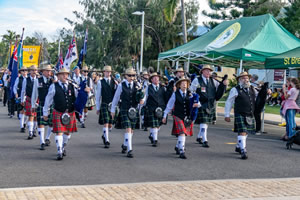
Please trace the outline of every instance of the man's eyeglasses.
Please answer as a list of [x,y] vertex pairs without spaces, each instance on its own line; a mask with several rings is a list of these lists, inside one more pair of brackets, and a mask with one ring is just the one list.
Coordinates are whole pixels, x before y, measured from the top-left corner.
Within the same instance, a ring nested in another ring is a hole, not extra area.
[[135,75],[126,75],[129,77],[135,77]]
[[88,71],[83,71],[84,73],[88,73]]

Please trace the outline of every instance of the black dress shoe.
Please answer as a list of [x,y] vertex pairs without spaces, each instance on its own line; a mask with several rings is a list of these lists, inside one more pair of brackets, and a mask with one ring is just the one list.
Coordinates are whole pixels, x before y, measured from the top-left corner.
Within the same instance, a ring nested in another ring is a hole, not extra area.
[[20,132],[23,133],[25,133],[25,128],[21,128]]
[[106,142],[105,137],[103,134],[102,137],[101,136],[103,143],[104,144],[105,144],[105,140]]
[[49,139],[46,139],[45,142],[45,146],[50,146],[50,142],[51,143]]
[[37,131],[33,131],[33,137],[37,137],[36,132]]
[[248,158],[246,150],[241,150],[241,159],[246,160]]
[[65,156],[67,156],[66,149],[64,147],[62,155]]
[[131,149],[129,152],[128,150],[127,157],[129,158],[133,158],[133,154]]
[[187,159],[187,157],[186,157],[184,152],[179,154],[179,158],[183,159]]
[[239,153],[240,155],[241,153],[241,149],[238,147],[236,147],[235,150],[235,152]]
[[126,146],[122,144],[121,149],[122,147],[122,151],[120,151],[124,154],[125,154],[127,150],[127,146]]
[[144,131],[148,131],[147,126],[146,128],[145,126]]
[[209,148],[208,142],[206,140],[204,143],[203,141],[202,147],[207,148]]
[[177,148],[179,147],[175,147],[176,155],[179,155],[180,153],[179,149]]
[[105,144],[104,148],[109,148],[110,146],[110,142],[106,141],[108,142],[105,142]]
[[64,154],[60,153],[58,154],[57,155],[57,160],[62,160],[63,159],[63,155]]
[[151,143],[152,145],[154,141],[153,142],[153,138],[150,133],[149,137],[148,137]]
[[45,150],[45,145],[46,144],[42,143],[40,149],[41,150]]
[[157,147],[158,146],[158,142],[159,141],[155,140],[152,145],[153,147]]
[[202,139],[203,138],[197,138],[196,140],[199,144],[203,144]]
[[24,129],[26,129],[26,124],[23,125]]
[[81,128],[86,128],[84,123],[82,123],[81,126]]
[[27,140],[28,139],[29,140],[33,139],[33,136],[32,135],[28,136]]

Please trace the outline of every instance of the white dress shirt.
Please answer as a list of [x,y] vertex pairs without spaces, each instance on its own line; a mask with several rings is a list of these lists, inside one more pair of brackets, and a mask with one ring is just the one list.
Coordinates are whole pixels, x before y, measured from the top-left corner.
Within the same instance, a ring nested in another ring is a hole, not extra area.
[[[38,97],[38,87],[39,85],[38,78],[37,78],[34,80],[33,89],[31,100],[31,104],[32,108],[36,108],[36,104]],[[47,79],[43,74],[42,78],[43,76],[43,80],[45,84],[47,83]],[[48,81],[50,81],[50,78],[48,78]]]
[[[24,103],[26,99],[26,94],[25,96],[26,91],[27,79],[26,77],[25,79],[23,79],[22,87],[21,96],[21,102]],[[38,78],[35,76],[35,77],[29,76],[32,82],[33,81]]]
[[[237,87],[233,87],[230,91],[230,92],[225,104],[225,117],[230,117],[230,112],[237,96],[238,96],[238,92],[236,88]],[[258,93],[254,88],[255,95],[257,98]],[[249,92],[249,89],[248,90]]]
[[[97,111],[100,111],[102,97],[101,99],[101,92],[102,88],[101,84],[101,80],[98,80],[97,84],[96,97],[96,107]],[[107,82],[109,79],[109,84],[112,80],[109,76],[109,78],[104,77],[105,81]]]
[[[54,98],[56,90],[55,89],[55,83],[52,83],[50,86],[48,93],[45,99],[45,103],[43,109],[43,116],[48,116],[48,111],[50,107],[53,103]],[[78,92],[75,88],[76,87],[72,87],[74,88],[74,92],[76,98],[78,94]],[[59,79],[58,81],[59,85],[63,88],[62,84],[63,84]],[[67,82],[65,83],[64,83],[66,88],[68,88],[68,84],[70,83]]]
[[79,85],[80,85],[82,79],[83,82],[83,80],[82,76],[80,73],[78,76],[75,74],[74,74],[72,79]]
[[[120,83],[120,85],[119,83],[113,99],[111,109],[111,113],[115,113],[115,109],[120,99],[120,98],[122,91],[122,83]],[[126,80],[122,81],[125,82],[127,87],[129,87],[129,82]],[[134,81],[130,82],[131,86],[131,90],[133,88],[134,82],[132,82]]]
[[[194,93],[196,92],[197,88],[201,87],[200,86],[200,84],[198,80],[198,77],[196,77],[192,82],[191,87],[190,85],[190,90]],[[217,91],[218,87],[220,84],[219,82],[213,79],[214,84],[216,88]],[[202,74],[201,76],[205,84],[207,85],[207,80]]]
[[[19,77],[17,77],[16,81],[15,79],[15,83],[13,89],[14,94],[17,94],[18,89],[19,79],[22,75]],[[23,80],[27,78],[23,76]],[[23,83],[22,82],[22,84],[23,84]]]

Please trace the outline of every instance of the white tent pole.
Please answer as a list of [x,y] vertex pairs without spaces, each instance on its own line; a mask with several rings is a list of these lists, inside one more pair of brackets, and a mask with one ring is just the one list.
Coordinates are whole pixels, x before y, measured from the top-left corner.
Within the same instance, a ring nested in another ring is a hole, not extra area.
[[286,84],[286,70],[284,70],[284,84]]
[[176,71],[178,69],[179,61],[176,61]]
[[187,72],[189,72],[190,60],[190,53],[189,53],[187,67]]
[[157,64],[157,72],[159,72],[160,68],[160,61],[158,59]]
[[241,58],[240,63],[239,75],[241,72],[242,74],[243,66],[243,60]]

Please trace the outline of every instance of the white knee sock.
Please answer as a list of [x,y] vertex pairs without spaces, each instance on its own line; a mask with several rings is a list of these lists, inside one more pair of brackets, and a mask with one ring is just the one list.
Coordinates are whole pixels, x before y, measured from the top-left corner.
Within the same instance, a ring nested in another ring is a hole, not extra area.
[[132,133],[128,133],[128,151],[131,151],[132,149],[132,136],[133,134]]
[[63,138],[63,146],[64,148],[67,144],[69,139],[68,135],[65,135],[64,133]]
[[51,138],[53,128],[52,127],[48,127],[47,132],[46,139],[50,140],[50,136]]
[[109,132],[113,131],[112,130],[112,126],[110,129],[109,127]]
[[34,126],[33,131],[36,131],[38,127],[37,121],[34,121]]
[[40,137],[40,145],[43,144],[45,144],[44,135],[44,130],[46,129],[42,128],[38,128],[38,133]]
[[238,135],[239,145],[242,151],[243,150],[246,148],[246,140],[247,136],[244,136],[240,135],[239,137]]
[[20,124],[20,128],[24,128],[24,115],[23,114],[19,114],[20,121],[19,119]]
[[71,134],[68,135],[68,140],[72,139],[71,138]]
[[208,125],[206,124],[200,124],[200,129],[203,141],[204,142],[208,141],[207,140],[207,131]]
[[[24,123],[25,124],[29,123],[28,122],[29,117],[27,116],[25,116],[24,119],[25,120]],[[23,115],[24,115],[24,114],[23,113]]]
[[57,149],[58,153],[62,153],[62,152],[63,148],[62,150],[63,146],[63,136],[61,135],[56,135],[55,138]]
[[202,135],[201,128],[199,128],[199,132],[198,133],[197,138],[202,138]]
[[185,148],[185,136],[178,136],[178,143],[180,152],[183,153]]
[[34,123],[32,121],[28,121],[28,122],[27,126],[28,124],[29,135],[32,135],[33,133],[33,129]]
[[153,137],[153,129],[155,128],[150,128],[150,136]]
[[125,133],[124,136],[124,144],[123,142],[124,146],[128,146],[128,143],[129,133]]
[[158,139],[158,129],[157,128],[153,128],[152,136],[154,141],[157,141]]
[[109,142],[109,128],[107,127],[108,128],[104,127],[103,130],[103,134],[107,142]]
[[83,123],[84,123],[84,114],[80,116],[80,122]]
[[239,148],[240,148],[239,141],[239,136],[237,136],[237,140],[236,147]]

